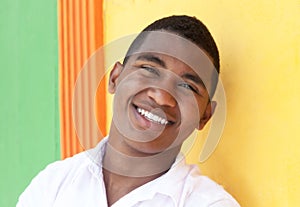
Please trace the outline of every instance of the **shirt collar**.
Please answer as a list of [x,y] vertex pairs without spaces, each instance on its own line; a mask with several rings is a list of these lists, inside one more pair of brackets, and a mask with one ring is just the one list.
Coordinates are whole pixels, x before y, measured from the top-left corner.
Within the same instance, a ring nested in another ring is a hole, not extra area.
[[[181,192],[184,184],[183,181],[189,169],[186,164],[184,155],[181,153],[179,153],[176,158],[175,162],[174,162],[169,170],[164,174],[156,179],[149,182],[139,187],[130,193],[135,193],[139,191],[146,192],[142,189],[147,189],[147,194],[144,193],[140,201],[149,199],[153,198],[156,194],[160,194],[165,195],[171,198],[175,204],[178,204]],[[103,177],[102,172],[102,162],[108,140],[108,136],[100,141],[95,148],[85,151],[92,162],[90,169],[93,174]],[[174,186],[179,186],[177,185],[182,185],[182,187],[178,187],[174,188]]]

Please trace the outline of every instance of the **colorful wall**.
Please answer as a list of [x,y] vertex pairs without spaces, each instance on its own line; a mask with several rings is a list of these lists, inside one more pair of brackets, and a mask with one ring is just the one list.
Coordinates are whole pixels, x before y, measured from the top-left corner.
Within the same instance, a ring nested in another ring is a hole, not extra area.
[[[0,9],[0,92],[2,96],[0,107],[0,161],[2,165],[0,175],[0,206],[14,206],[18,196],[30,181],[46,164],[81,150],[75,142],[76,138],[71,125],[64,129],[66,123],[71,124],[70,114],[64,115],[70,109],[63,102],[64,91],[72,92],[72,85],[62,89],[62,70],[78,72],[78,68],[89,54],[103,42],[96,34],[103,33],[105,44],[129,34],[137,33],[150,22],[161,17],[174,14],[187,14],[196,16],[207,25],[214,37],[220,50],[221,62],[221,77],[226,93],[227,115],[223,134],[216,150],[205,162],[199,162],[199,156],[209,128],[198,134],[198,138],[187,155],[189,162],[199,164],[203,173],[208,175],[224,186],[245,207],[292,207],[300,205],[300,149],[300,134],[298,130],[300,123],[300,111],[297,107],[300,102],[300,11],[300,2],[296,0],[282,1],[255,0],[251,1],[189,0],[184,1],[174,0],[105,0],[103,6],[100,0],[72,1],[45,1],[41,2],[36,0],[18,1],[3,0]],[[111,116],[111,97],[107,96],[108,120]],[[77,56],[81,58],[74,66],[71,60]],[[104,30],[99,29],[102,16],[104,20]],[[74,19],[69,17],[78,12],[83,12]],[[64,68],[62,60],[68,61],[70,65]],[[78,44],[81,36],[86,42]],[[75,53],[68,45],[77,47]],[[80,48],[84,48],[84,53],[77,52]],[[92,31],[84,30],[85,26]],[[62,52],[66,50],[72,53]],[[76,27],[79,32],[75,33]]]
[[20,1],[2,0],[0,8],[0,92],[1,96],[0,109],[0,161],[1,165],[0,170],[0,207],[14,207],[18,197],[34,176],[49,163],[60,158],[59,121],[58,88],[58,48],[57,25],[57,5],[56,1],[42,1],[34,0]]
[[104,2],[106,43],[126,35],[139,32],[147,23],[164,16],[175,14],[187,14],[196,16],[206,23],[214,37],[220,50],[221,62],[221,78],[226,92],[227,114],[223,135],[217,148],[211,157],[203,163],[199,163],[199,157],[208,129],[199,135],[197,140],[188,155],[189,162],[198,163],[203,173],[208,175],[224,186],[229,192],[233,194],[243,207],[294,207],[300,205],[300,152],[298,148],[300,144],[300,134],[298,129],[300,125],[300,109],[297,108],[300,103],[300,2],[295,0],[283,1],[256,0],[252,1],[239,0],[219,1],[189,0],[185,1],[173,0],[163,0],[139,1],[125,0],[121,1],[112,0]]

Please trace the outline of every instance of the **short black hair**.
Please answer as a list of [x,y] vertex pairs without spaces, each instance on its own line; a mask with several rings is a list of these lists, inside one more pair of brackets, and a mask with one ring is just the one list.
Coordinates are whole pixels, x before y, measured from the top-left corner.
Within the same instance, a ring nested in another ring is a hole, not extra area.
[[199,20],[195,17],[184,15],[174,15],[172,16],[166,17],[158,20],[147,26],[137,37],[130,46],[124,59],[123,64],[126,64],[130,55],[134,49],[140,44],[142,40],[141,35],[144,32],[157,31],[161,31],[161,30],[170,32],[176,34],[189,40],[205,51],[213,60],[214,67],[218,73],[220,72],[219,53],[215,42],[212,36],[206,26]]

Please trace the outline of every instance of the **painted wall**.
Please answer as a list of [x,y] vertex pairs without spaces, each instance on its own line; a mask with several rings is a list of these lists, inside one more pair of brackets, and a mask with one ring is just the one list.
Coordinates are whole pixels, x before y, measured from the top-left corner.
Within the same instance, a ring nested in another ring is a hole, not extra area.
[[188,155],[189,162],[198,163],[204,174],[208,175],[224,186],[240,203],[244,207],[262,207],[271,206],[276,207],[299,206],[300,202],[300,176],[300,149],[299,129],[300,123],[300,112],[298,108],[300,101],[300,86],[299,82],[300,72],[300,2],[295,0],[286,1],[252,0],[254,1],[236,0],[223,1],[219,0],[206,1],[202,0],[150,0],[146,1],[122,0],[106,0],[104,6],[106,43],[126,35],[138,32],[149,23],[158,18],[173,14],[187,14],[196,16],[206,24],[215,38],[220,51],[221,61],[221,77],[226,91],[227,109],[227,118],[222,138],[213,155],[203,163],[199,163],[199,152],[203,144],[207,130],[199,134],[196,143]]
[[13,1],[7,0],[2,0],[0,10],[0,92],[1,96],[0,109],[0,161],[1,165],[0,176],[0,207],[10,207],[15,206],[18,197],[35,175],[49,163],[60,158],[58,103],[58,62],[57,29],[57,5],[56,1],[20,0]]

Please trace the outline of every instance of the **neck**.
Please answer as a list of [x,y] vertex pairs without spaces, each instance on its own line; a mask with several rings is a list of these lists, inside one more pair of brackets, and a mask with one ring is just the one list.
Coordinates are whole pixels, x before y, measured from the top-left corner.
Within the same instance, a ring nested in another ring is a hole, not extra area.
[[128,177],[140,178],[147,177],[155,175],[159,175],[163,172],[166,172],[171,166],[174,162],[179,150],[178,148],[173,148],[162,152],[157,154],[152,155],[145,157],[136,157],[130,156],[120,152],[107,142],[106,151],[103,160],[103,168],[115,174]]
[[178,153],[180,152],[181,145],[173,146],[161,151],[152,150],[153,146],[158,146],[163,145],[159,142],[155,142],[154,145],[153,142],[142,142],[132,141],[121,134],[112,123],[111,129],[109,135],[109,139],[106,148],[105,154],[103,158],[103,167],[109,171],[117,174],[129,177],[146,177],[159,174],[168,170],[174,162]]
[[110,206],[127,194],[133,190],[159,177],[168,171],[173,163],[178,152],[178,149],[169,150],[159,154],[146,157],[132,157],[118,151],[109,144],[111,143],[107,143],[105,153],[103,159],[103,174],[107,197],[108,206]]
[[150,176],[146,177],[130,177],[117,174],[109,171],[105,169],[103,169],[103,174],[106,191],[107,200],[108,206],[110,206],[124,196],[129,193],[133,190],[155,179],[160,176],[166,172],[163,172],[160,174]]
[[107,144],[105,149],[105,153],[102,161],[103,167],[103,173],[107,196],[109,206],[133,190],[161,176],[169,170],[174,162],[178,153],[180,150],[180,146],[177,146],[158,153],[147,153],[140,150],[140,146],[149,146],[148,143],[143,143],[146,145],[141,145],[140,143],[136,143],[135,147],[129,146],[122,134],[116,132],[118,130],[111,130]]

